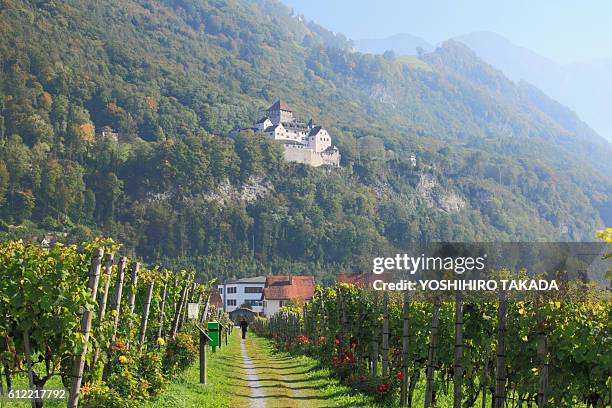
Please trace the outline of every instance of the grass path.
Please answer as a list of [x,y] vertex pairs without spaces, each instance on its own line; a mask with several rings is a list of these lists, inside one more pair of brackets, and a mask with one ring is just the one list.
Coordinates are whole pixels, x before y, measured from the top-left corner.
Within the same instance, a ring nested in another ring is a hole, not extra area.
[[[339,407],[376,407],[371,398],[357,393],[347,387],[343,386],[333,378],[329,370],[320,368],[317,361],[311,358],[303,356],[294,356],[274,351],[272,343],[268,340],[250,335],[245,342],[247,353],[257,374],[257,383],[250,383],[250,388],[259,387],[263,390],[264,398],[262,398],[266,408],[298,408],[303,407],[312,408]],[[250,397],[247,393],[241,397]]]

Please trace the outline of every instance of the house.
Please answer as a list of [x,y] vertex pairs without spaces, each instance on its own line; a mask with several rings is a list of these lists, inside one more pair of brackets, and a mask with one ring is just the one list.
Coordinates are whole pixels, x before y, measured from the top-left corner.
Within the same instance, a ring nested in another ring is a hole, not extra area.
[[312,300],[315,290],[315,284],[313,276],[297,276],[290,275],[286,276],[267,276],[261,299],[263,300],[263,312],[265,316],[270,316],[276,313],[282,307],[286,305],[291,301],[301,304]]
[[222,284],[217,285],[217,289],[223,299],[223,310],[229,313],[243,306],[245,306],[260,314],[263,310],[261,296],[266,280],[266,276],[259,276],[228,281]]

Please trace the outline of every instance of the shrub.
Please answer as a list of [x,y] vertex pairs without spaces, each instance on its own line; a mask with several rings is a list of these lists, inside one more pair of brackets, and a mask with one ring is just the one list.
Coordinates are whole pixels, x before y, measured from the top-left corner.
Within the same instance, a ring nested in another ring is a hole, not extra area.
[[152,394],[156,394],[163,389],[166,383],[166,378],[163,373],[162,366],[162,358],[159,352],[149,352],[141,355],[138,361],[137,374],[140,379],[147,381],[150,386],[149,392]]
[[105,385],[84,385],[82,388],[82,398],[79,405],[85,408],[106,408],[110,407],[117,408],[133,408],[137,407],[137,402],[129,399],[123,398],[116,390],[112,389]]
[[168,342],[166,349],[166,353],[162,363],[163,372],[168,375],[176,375],[188,368],[195,359],[199,350],[196,342],[191,335],[184,333],[178,333],[174,339]]

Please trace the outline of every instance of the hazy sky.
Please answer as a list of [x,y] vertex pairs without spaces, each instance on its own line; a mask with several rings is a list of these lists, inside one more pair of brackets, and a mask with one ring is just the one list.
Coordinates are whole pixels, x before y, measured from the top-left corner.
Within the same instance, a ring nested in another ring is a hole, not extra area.
[[298,14],[302,14],[327,28],[344,34],[353,39],[368,38],[381,38],[400,33],[407,33],[419,36],[434,44],[455,36],[476,31],[492,31],[502,35],[517,44],[531,49],[558,62],[570,62],[597,59],[612,59],[612,1],[608,0],[281,0]]

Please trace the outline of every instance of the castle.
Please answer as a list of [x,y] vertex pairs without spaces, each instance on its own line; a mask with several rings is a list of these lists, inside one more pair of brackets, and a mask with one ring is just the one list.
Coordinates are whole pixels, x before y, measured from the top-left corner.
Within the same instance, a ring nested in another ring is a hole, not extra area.
[[284,148],[285,158],[288,161],[302,163],[314,166],[328,165],[339,167],[341,156],[337,147],[332,145],[329,133],[323,127],[314,125],[312,119],[306,124],[294,118],[292,110],[283,101],[279,100],[267,109],[267,115],[260,119],[253,127],[239,130],[240,131],[252,130],[257,132],[266,134],[283,144]]

